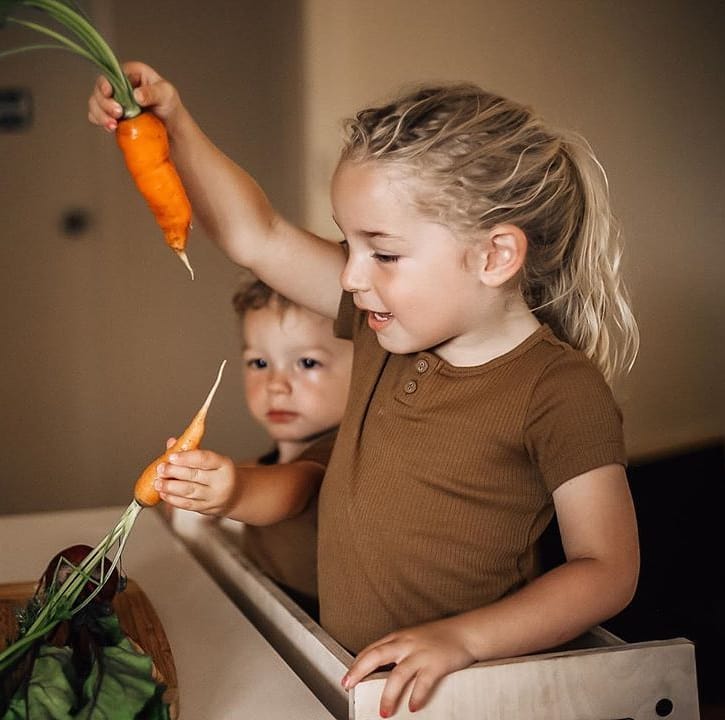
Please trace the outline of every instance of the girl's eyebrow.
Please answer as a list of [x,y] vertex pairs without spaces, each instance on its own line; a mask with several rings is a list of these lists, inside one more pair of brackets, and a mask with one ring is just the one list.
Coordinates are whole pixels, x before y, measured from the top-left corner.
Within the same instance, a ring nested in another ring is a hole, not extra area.
[[[366,239],[380,238],[396,240],[402,240],[402,238],[398,235],[379,230],[360,230],[356,232]],[[332,218],[333,221],[343,235],[346,235],[337,221],[333,214]]]

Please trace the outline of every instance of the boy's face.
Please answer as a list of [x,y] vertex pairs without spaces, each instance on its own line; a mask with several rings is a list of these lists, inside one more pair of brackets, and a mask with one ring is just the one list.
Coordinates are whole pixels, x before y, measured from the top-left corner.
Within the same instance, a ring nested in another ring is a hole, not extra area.
[[338,425],[342,418],[347,399],[352,359],[352,342],[334,337],[331,320],[294,305],[281,311],[274,302],[268,307],[246,311],[243,322],[246,402],[252,415],[267,431],[276,442],[305,442],[321,432]]

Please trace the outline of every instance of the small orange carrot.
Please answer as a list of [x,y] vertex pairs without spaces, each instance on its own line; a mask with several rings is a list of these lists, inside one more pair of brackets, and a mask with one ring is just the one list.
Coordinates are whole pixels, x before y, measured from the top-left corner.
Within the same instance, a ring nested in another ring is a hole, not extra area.
[[156,469],[159,464],[168,460],[169,455],[175,452],[182,452],[198,448],[204,434],[206,416],[215,393],[219,385],[226,362],[226,359],[221,365],[216,380],[205,401],[186,429],[176,442],[161,455],[152,461],[141,474],[136,482],[134,490],[134,498],[140,505],[146,507],[153,506],[159,503],[160,496],[154,485],[157,475]]
[[127,167],[138,189],[148,204],[164,234],[166,243],[178,254],[193,278],[194,274],[185,252],[186,241],[191,221],[191,206],[176,169],[169,157],[169,144],[166,129],[162,121],[150,112],[144,112],[133,117],[118,122],[116,134],[117,142],[123,153]]

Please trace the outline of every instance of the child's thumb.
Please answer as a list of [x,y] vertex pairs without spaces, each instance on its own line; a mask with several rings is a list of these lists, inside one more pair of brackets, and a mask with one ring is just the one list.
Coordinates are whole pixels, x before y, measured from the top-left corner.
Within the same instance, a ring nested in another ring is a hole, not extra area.
[[139,105],[145,106],[151,103],[151,99],[149,98],[149,94],[146,88],[139,87],[134,90],[133,93],[134,98]]

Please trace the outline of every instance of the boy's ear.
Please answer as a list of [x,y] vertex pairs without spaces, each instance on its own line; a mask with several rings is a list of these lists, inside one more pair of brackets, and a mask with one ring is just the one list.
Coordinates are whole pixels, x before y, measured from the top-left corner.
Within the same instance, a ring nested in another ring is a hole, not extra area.
[[525,233],[518,226],[511,224],[503,224],[492,227],[481,240],[479,274],[481,280],[487,287],[501,287],[515,276],[524,264],[528,243]]

